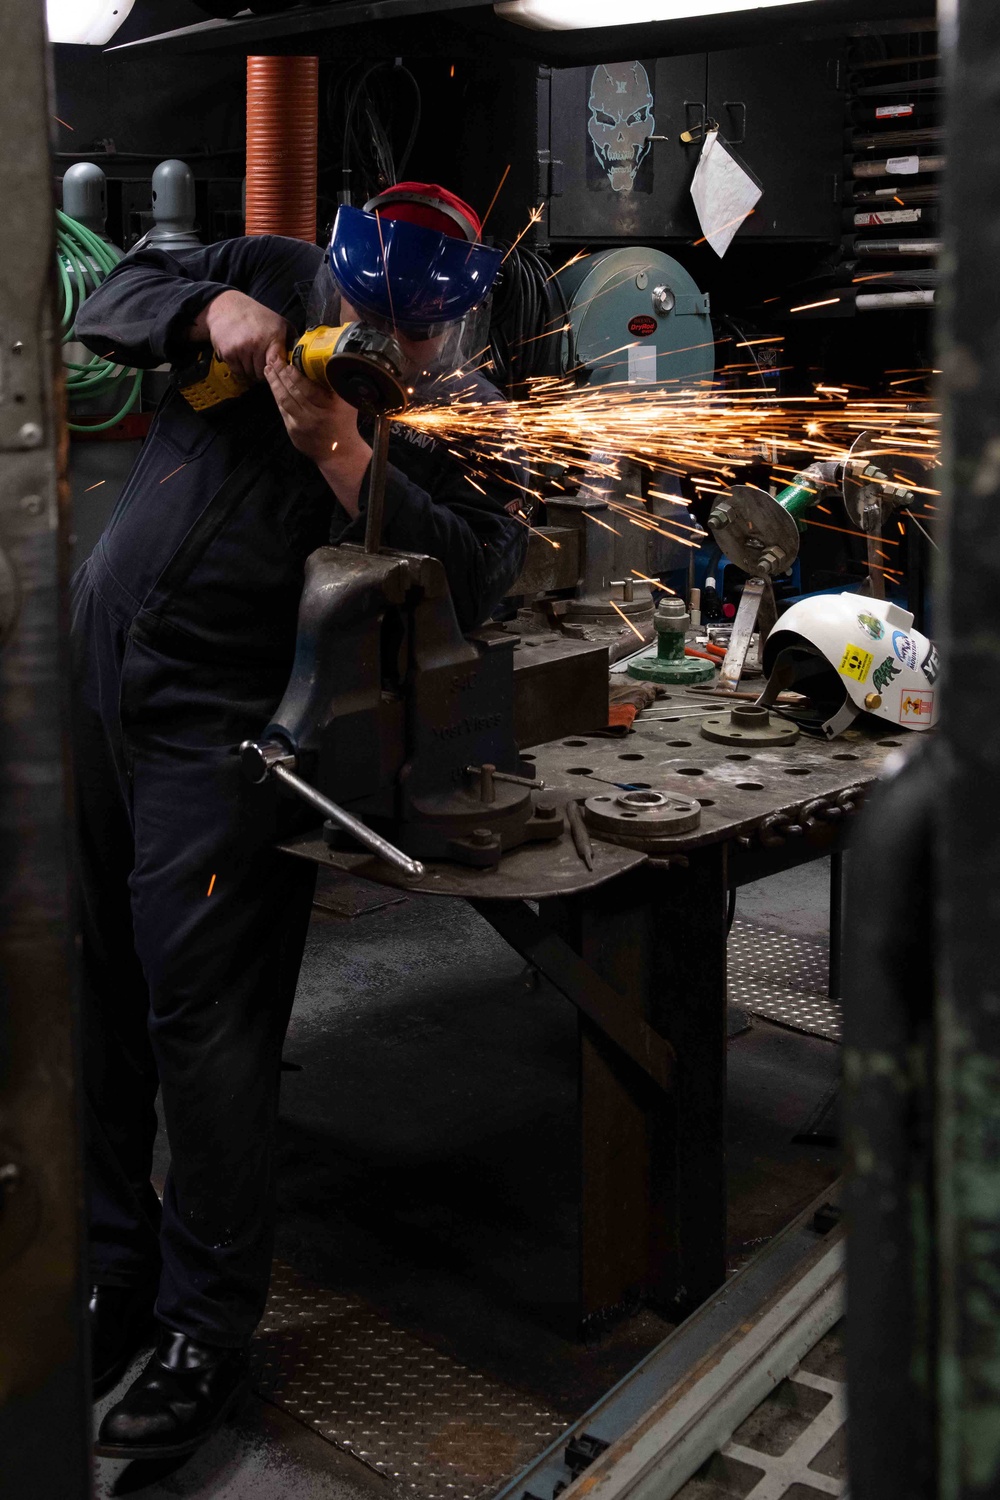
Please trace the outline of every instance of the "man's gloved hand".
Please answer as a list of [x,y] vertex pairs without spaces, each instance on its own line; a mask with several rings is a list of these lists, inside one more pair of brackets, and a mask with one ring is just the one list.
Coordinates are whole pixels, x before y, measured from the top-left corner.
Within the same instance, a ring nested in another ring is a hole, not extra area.
[[235,376],[250,385],[265,378],[265,367],[269,360],[284,361],[290,332],[285,319],[240,291],[229,289],[220,293],[198,315],[189,332],[189,338],[195,343],[210,343],[217,356],[227,364]]
[[350,515],[357,515],[360,486],[371,458],[371,449],[358,432],[356,409],[340,397],[324,390],[286,362],[283,356],[268,361],[265,373],[292,444],[317,464],[330,486]]

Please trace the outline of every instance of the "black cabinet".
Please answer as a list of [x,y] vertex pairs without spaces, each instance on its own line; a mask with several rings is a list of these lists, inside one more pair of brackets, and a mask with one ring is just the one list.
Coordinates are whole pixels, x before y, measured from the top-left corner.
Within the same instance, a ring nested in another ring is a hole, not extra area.
[[[834,240],[838,238],[844,109],[839,44],[821,41],[553,70],[540,93],[540,160],[548,164],[542,190],[547,202],[547,233],[552,241],[692,240],[701,233],[689,192],[706,123],[717,122],[724,137],[763,186],[763,197],[740,231],[741,238]],[[696,140],[685,144],[680,136],[689,130]]]
[[700,54],[676,58],[639,60],[593,67],[554,70],[551,77],[550,112],[551,171],[548,228],[551,239],[625,240],[691,237],[699,232],[688,188],[699,148],[681,143],[681,132],[699,126],[705,111],[707,56]]
[[754,212],[740,228],[740,238],[839,239],[845,95],[841,82],[841,48],[824,42],[741,49],[707,55],[707,104],[709,117],[719,123],[721,134],[760,181],[763,192]]

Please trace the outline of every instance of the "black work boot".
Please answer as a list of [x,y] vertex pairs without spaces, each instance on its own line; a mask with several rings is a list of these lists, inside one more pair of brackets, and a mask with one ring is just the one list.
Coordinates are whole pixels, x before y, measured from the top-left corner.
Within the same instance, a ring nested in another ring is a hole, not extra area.
[[239,1407],[250,1386],[249,1359],[246,1349],[225,1349],[206,1345],[174,1330],[163,1329],[152,1358],[122,1398],[104,1417],[94,1451],[99,1455],[122,1459],[166,1459],[192,1452]]
[[88,1306],[90,1326],[92,1393],[94,1399],[98,1399],[113,1387],[123,1375],[137,1352],[154,1337],[153,1309],[156,1293],[156,1286],[148,1283],[140,1287],[93,1285]]

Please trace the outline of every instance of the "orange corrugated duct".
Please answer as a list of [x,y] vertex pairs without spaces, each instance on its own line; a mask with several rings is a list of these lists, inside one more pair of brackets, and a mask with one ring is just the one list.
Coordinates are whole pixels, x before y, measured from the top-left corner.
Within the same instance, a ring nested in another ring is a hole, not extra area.
[[247,57],[246,234],[279,234],[315,243],[318,115],[318,58],[314,56]]

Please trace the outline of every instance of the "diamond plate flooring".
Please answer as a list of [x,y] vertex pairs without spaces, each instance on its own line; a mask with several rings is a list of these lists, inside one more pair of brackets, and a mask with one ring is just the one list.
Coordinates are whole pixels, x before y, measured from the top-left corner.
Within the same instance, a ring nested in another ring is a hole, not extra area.
[[828,946],[810,939],[768,930],[737,916],[732,926],[728,948],[729,999],[751,1013],[799,1031],[839,1042],[842,1034],[842,1014],[840,1004],[828,997]]
[[519,1469],[565,1429],[566,1418],[398,1329],[363,1303],[312,1284],[279,1262],[275,1264],[267,1309],[255,1341],[256,1391],[420,1500],[476,1500],[494,1492],[503,1479]]

